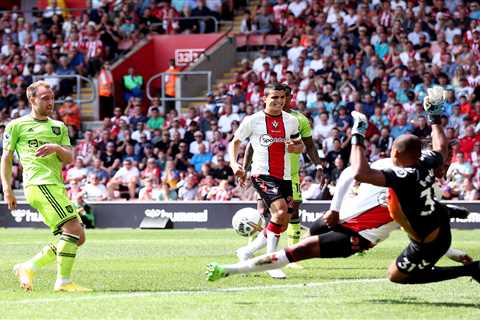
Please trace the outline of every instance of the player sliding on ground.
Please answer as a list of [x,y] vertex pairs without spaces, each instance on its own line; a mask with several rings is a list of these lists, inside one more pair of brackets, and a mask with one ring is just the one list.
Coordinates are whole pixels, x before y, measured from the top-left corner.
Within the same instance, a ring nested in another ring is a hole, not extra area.
[[[299,208],[302,202],[302,197],[300,187],[300,180],[299,176],[300,170],[300,158],[301,154],[297,153],[290,153],[292,190],[293,196],[293,203],[289,217],[289,221],[287,231],[288,247],[298,243],[301,237],[301,228],[300,223]],[[299,130],[300,136],[305,146],[306,152],[312,161],[316,166],[317,171],[322,170],[321,161],[312,138],[312,132],[309,119],[300,112],[295,110],[291,109],[291,90],[289,86],[285,85],[285,102],[283,108],[284,111],[294,116],[299,121]],[[239,259],[243,261],[253,257],[254,253],[259,249],[253,242],[248,245],[240,248],[236,252]],[[253,154],[253,149],[250,142],[247,146],[243,162],[245,171],[250,171],[251,167],[251,161]],[[267,216],[268,210],[260,197],[257,201],[257,208],[263,216]],[[301,268],[301,266],[291,262],[287,267],[296,268]],[[264,228],[263,235],[265,236],[266,231]]]
[[[349,199],[345,199],[347,192],[351,192],[354,181],[354,173],[351,168],[347,168],[341,176],[338,182],[338,192],[336,192],[332,201],[331,208],[326,218],[328,226],[316,225],[311,229],[311,233],[320,235],[308,237],[297,245],[275,253],[269,254],[233,265],[220,265],[213,263],[207,266],[208,280],[213,281],[232,274],[263,271],[268,269],[282,267],[290,262],[314,258],[347,257],[359,251],[367,250],[388,237],[391,231],[398,228],[398,224],[391,217],[385,205],[385,188],[362,183],[358,189],[358,194]],[[471,258],[459,250],[451,249],[448,254],[453,260],[465,263],[471,262]],[[372,167],[378,170],[382,169],[387,172],[391,171],[391,160],[386,159],[376,162]],[[460,270],[478,270],[478,262],[464,267],[456,267]],[[334,216],[339,210],[342,222],[337,225],[335,219],[331,219],[329,215]],[[443,210],[447,213],[448,222],[448,209],[442,205]],[[475,275],[474,273],[468,272],[464,275]],[[462,209],[452,208],[457,211]]]
[[[266,86],[264,95],[265,109],[245,118],[241,123],[229,145],[229,153],[231,157],[231,166],[235,174],[242,182],[246,176],[244,168],[238,163],[238,151],[241,142],[249,138],[254,151],[252,161],[251,177],[253,185],[271,212],[272,217],[264,233],[260,233],[251,243],[254,248],[254,252],[266,246],[268,254],[276,251],[280,235],[287,229],[289,220],[288,212],[292,204],[291,160],[288,153],[300,153],[305,149],[299,133],[298,119],[282,110],[285,102],[285,87],[279,84]],[[271,270],[269,274],[274,278],[284,278],[285,274],[280,270]]]
[[[356,253],[368,250],[389,237],[391,231],[401,228],[389,215],[386,200],[386,188],[363,183],[358,186],[351,167],[347,167],[342,173],[337,181],[337,187],[329,209],[324,216],[315,222],[309,230],[310,236],[295,246],[290,246],[285,249],[285,254],[281,251],[232,265],[220,265],[213,263],[208,266],[208,279],[213,281],[232,274],[240,273],[257,272],[271,268],[282,267],[291,261],[315,258],[346,258]],[[457,262],[469,263],[473,260],[461,250],[451,248],[447,253],[448,257]],[[372,164],[372,168],[379,169],[392,167],[392,159],[381,159]],[[453,207],[448,209],[454,212],[454,216],[465,218],[468,213],[465,209]]]
[[55,244],[51,243],[45,246],[39,253],[29,260],[14,267],[14,271],[20,282],[20,287],[27,291],[31,291],[33,287],[33,276],[36,271],[45,266],[56,261],[57,265],[57,277],[54,287],[54,291],[82,292],[91,291],[72,282],[71,275],[78,247],[85,242],[85,233],[77,213],[67,196],[62,175],[62,165],[73,161],[73,151],[70,144],[67,127],[61,122],[49,118],[49,114],[54,110],[54,94],[49,84],[43,81],[38,81],[27,87],[27,97],[33,109],[30,114],[10,122],[6,127],[3,139],[3,152],[1,160],[1,176],[5,199],[10,210],[15,210],[17,202],[11,187],[12,173],[12,161],[15,150],[23,167],[23,178],[24,190],[27,202],[41,214],[45,222],[50,228],[54,235],[60,235],[59,241]]

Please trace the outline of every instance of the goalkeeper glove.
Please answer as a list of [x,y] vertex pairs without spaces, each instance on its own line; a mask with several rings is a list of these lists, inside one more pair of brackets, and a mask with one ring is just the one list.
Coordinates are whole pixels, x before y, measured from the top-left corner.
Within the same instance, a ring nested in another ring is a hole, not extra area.
[[432,88],[427,89],[427,95],[424,99],[423,105],[424,109],[427,114],[429,121],[433,124],[440,124],[440,118],[443,112],[443,106],[445,97],[445,93],[444,89],[440,86],[435,86]]
[[351,143],[353,144],[362,145],[365,137],[368,126],[368,122],[367,117],[363,114],[359,112],[353,110],[352,115],[354,122],[352,129],[352,139]]

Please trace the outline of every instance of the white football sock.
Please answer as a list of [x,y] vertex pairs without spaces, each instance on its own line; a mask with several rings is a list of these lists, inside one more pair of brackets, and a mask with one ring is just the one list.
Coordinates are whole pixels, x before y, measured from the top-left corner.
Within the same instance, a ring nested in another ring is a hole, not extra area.
[[271,253],[276,252],[280,237],[280,234],[277,234],[267,229],[266,231],[267,237],[266,241],[267,241],[266,245],[267,247],[266,251],[267,253]]
[[241,273],[259,272],[269,270],[281,268],[287,265],[289,261],[284,250],[281,250],[276,252],[268,254],[263,255],[255,258],[240,262],[236,264],[228,265],[223,265],[224,270],[226,275]]
[[256,238],[250,243],[246,246],[238,249],[248,253],[248,255],[252,255],[256,252],[263,248],[267,245],[267,240],[263,230],[258,233],[258,234]]

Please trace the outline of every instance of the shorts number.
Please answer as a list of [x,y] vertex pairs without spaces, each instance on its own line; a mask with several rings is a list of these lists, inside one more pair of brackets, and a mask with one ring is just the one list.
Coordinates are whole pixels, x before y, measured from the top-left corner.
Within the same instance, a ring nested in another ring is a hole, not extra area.
[[409,261],[407,257],[403,257],[403,261],[401,262],[397,262],[397,264],[398,268],[406,271],[409,272],[413,271],[414,269],[418,267],[418,269],[422,270],[426,268],[429,264],[426,260],[423,259],[419,264],[416,264]]
[[432,198],[431,191],[430,189],[425,189],[425,190],[421,192],[420,196],[423,200],[424,197],[425,199],[424,211],[423,209],[420,214],[422,216],[427,216],[431,214],[433,212],[434,208],[434,202]]
[[295,183],[296,192],[299,193],[301,193],[300,186],[300,184],[299,183]]

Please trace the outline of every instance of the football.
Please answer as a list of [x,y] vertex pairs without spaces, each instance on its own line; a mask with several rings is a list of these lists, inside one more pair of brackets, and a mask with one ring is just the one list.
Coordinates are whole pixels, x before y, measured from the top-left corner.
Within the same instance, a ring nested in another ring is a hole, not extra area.
[[236,212],[232,219],[232,226],[236,233],[242,236],[246,237],[250,236],[263,229],[265,225],[265,220],[263,216],[256,209],[252,208],[242,208]]

